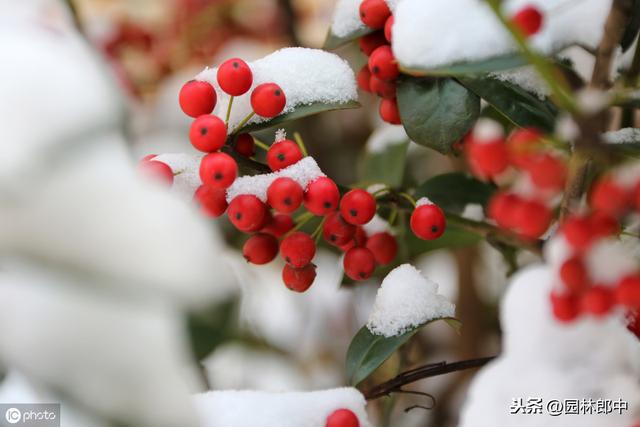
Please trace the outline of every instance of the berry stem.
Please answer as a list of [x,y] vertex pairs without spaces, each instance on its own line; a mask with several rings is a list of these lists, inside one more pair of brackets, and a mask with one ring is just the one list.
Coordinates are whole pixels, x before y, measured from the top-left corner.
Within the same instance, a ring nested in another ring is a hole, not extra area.
[[392,209],[388,219],[388,222],[390,226],[393,226],[398,216],[398,208],[396,204],[394,203],[392,207]]
[[264,150],[264,151],[268,151],[270,147],[270,146],[264,143],[256,138],[254,138],[254,142],[256,146]]
[[414,198],[408,194],[404,192],[399,192],[398,195],[407,200],[414,207],[416,207],[416,202]]
[[386,193],[390,193],[391,191],[392,190],[388,187],[384,187],[384,188],[378,190],[373,193],[372,194],[373,197],[377,199],[384,195]]
[[296,142],[300,148],[302,152],[304,157],[308,156],[308,153],[302,138],[300,134],[298,132],[294,132],[294,138]]
[[230,118],[231,110],[232,112],[232,107],[234,100],[234,96],[231,96],[229,100],[228,106],[226,114],[225,125],[227,125],[228,126]]
[[235,134],[239,132],[251,119],[256,114],[253,111],[245,117],[238,125],[234,130],[231,134]]
[[323,225],[324,225],[326,218],[326,216],[322,218],[322,219],[314,231],[311,236],[315,240],[316,244],[317,245],[319,241],[322,234]]
[[294,221],[296,222],[296,226],[287,233],[287,235],[299,230],[301,228],[310,220],[315,217],[312,213],[308,212],[306,212],[297,217]]

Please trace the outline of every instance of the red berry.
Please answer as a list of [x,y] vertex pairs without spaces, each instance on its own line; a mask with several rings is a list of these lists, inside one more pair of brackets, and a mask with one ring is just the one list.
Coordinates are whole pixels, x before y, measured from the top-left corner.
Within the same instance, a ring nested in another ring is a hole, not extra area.
[[217,100],[216,92],[212,85],[206,82],[193,80],[186,83],[182,88],[179,95],[179,103],[184,113],[191,117],[196,118],[202,115],[210,114],[214,110]]
[[360,49],[366,56],[370,56],[373,51],[379,47],[387,44],[384,33],[383,32],[377,31],[378,32],[371,33],[364,36],[359,39],[359,43]]
[[367,65],[364,65],[357,74],[356,78],[359,88],[363,91],[368,92],[372,92],[370,81],[372,76]]
[[588,274],[585,266],[581,258],[576,256],[565,261],[560,268],[559,275],[568,291],[574,294],[578,294],[580,293],[589,286],[588,279]]
[[630,200],[630,196],[628,192],[618,184],[617,184],[613,178],[608,176],[600,179],[593,185],[589,198],[589,202],[594,210],[603,212],[614,217],[620,217],[627,211]]
[[536,8],[532,6],[526,6],[517,12],[511,19],[514,25],[527,37],[536,34],[540,30],[543,21],[543,17],[540,11]]
[[366,248],[370,250],[374,256],[376,263],[383,265],[390,264],[396,257],[398,250],[398,244],[396,238],[387,232],[380,232],[369,237],[366,244]]
[[257,265],[263,265],[272,261],[276,256],[278,252],[278,241],[274,236],[263,233],[259,233],[250,237],[243,246],[243,255],[247,262]]
[[294,141],[288,140],[281,140],[272,145],[267,152],[267,163],[272,171],[277,171],[294,164],[301,160],[303,158],[303,154],[299,146]]
[[593,286],[584,293],[581,300],[581,306],[583,311],[598,317],[606,315],[612,308],[614,304],[613,294],[610,289],[602,286]]
[[369,68],[372,74],[373,75],[383,80],[395,80],[399,75],[399,70],[397,62],[393,54],[390,46],[385,45],[377,48],[372,52],[369,61]]
[[478,177],[492,179],[503,173],[509,167],[509,153],[503,139],[498,139],[487,141],[478,141],[470,137],[464,145],[466,152],[468,162],[473,173]]
[[618,221],[613,217],[607,214],[600,211],[596,211],[591,214],[589,218],[589,222],[591,226],[591,230],[592,234],[595,238],[599,238],[612,236],[618,234],[620,230],[620,225]]
[[191,142],[194,147],[200,151],[209,153],[217,151],[225,144],[227,136],[227,128],[225,124],[221,119],[214,115],[204,115],[197,118],[191,125],[189,136]]
[[533,184],[542,189],[551,190],[560,190],[564,188],[567,172],[566,165],[564,161],[550,154],[542,154],[540,155],[531,157],[524,167],[528,172]]
[[303,189],[297,182],[290,178],[286,177],[280,177],[272,182],[267,191],[268,204],[277,211],[281,213],[291,213],[298,209],[302,202],[303,198]]
[[227,188],[233,184],[237,176],[238,170],[237,163],[232,157],[225,153],[216,152],[214,153],[208,154],[202,158],[200,166],[200,177],[203,183],[213,188]]
[[519,235],[525,238],[534,239],[540,237],[549,227],[553,218],[551,210],[543,204],[534,200],[523,200],[514,208],[513,217],[515,224],[515,228]]
[[174,178],[172,169],[166,164],[159,161],[152,160],[150,161],[141,161],[138,165],[138,171],[140,175],[147,179],[170,186],[173,184]]
[[228,205],[226,199],[226,191],[223,189],[216,189],[203,185],[197,189],[194,195],[194,201],[199,205],[201,210],[206,216],[215,217],[221,216],[226,210]]
[[514,216],[517,207],[522,201],[519,196],[511,193],[506,193],[499,193],[493,196],[490,201],[488,207],[488,213],[489,217],[496,221],[499,227],[507,229],[511,229],[515,227],[516,224]]
[[401,124],[401,120],[400,113],[398,107],[397,101],[394,97],[393,99],[382,99],[379,109],[379,113],[381,117],[384,121],[388,123],[397,125]]
[[617,303],[629,308],[640,309],[640,276],[636,275],[626,277],[619,282],[615,290],[615,295]]
[[265,83],[256,87],[251,94],[251,104],[254,111],[257,115],[268,118],[276,117],[282,112],[286,104],[286,97],[284,92],[276,83]]
[[295,268],[301,268],[309,264],[315,255],[316,249],[314,241],[308,234],[301,232],[293,232],[293,233],[284,238],[281,243],[280,254],[283,260],[288,264]]
[[[627,329],[635,335],[640,340],[640,312],[636,311],[632,311],[627,314],[627,319],[628,321],[627,325]],[[637,423],[634,427],[640,427]]]
[[385,81],[378,78],[374,76],[371,76],[369,85],[370,87],[370,91],[378,95],[379,97],[387,99],[395,99],[397,91],[397,86],[395,81]]
[[253,82],[253,75],[251,70],[247,63],[241,59],[237,58],[226,60],[218,69],[217,74],[217,80],[221,89],[228,94],[234,96],[239,96],[245,94],[250,89]]
[[140,159],[139,163],[145,162],[146,161],[150,161],[154,158],[157,157],[157,154],[149,154]]
[[340,199],[340,194],[337,186],[334,181],[327,177],[320,177],[312,182],[308,185],[304,195],[304,205],[308,211],[315,215],[324,216],[336,210]]
[[347,409],[338,409],[332,413],[328,416],[326,422],[325,427],[360,427],[359,421],[357,417],[351,410]]
[[227,214],[232,224],[239,230],[243,232],[250,233],[260,230],[269,221],[269,213],[265,204],[253,195],[239,195],[232,200],[228,207]]
[[314,282],[316,275],[316,266],[313,264],[309,264],[301,268],[295,268],[288,265],[283,266],[282,278],[285,285],[291,290],[297,292],[305,292]]
[[555,318],[562,322],[571,322],[577,318],[580,312],[579,301],[576,297],[570,294],[563,294],[551,293],[551,304],[553,313]]
[[375,215],[377,205],[374,197],[367,191],[360,189],[354,189],[345,194],[340,202],[340,212],[344,220],[349,223],[355,225],[363,225],[369,222]]
[[365,247],[353,247],[346,252],[343,263],[345,274],[350,278],[357,281],[369,279],[374,272],[376,265],[375,258],[372,252]]
[[543,137],[542,133],[535,129],[531,128],[523,128],[515,131],[510,135],[507,141],[507,146],[511,162],[518,167],[525,167],[529,160],[539,152]]
[[272,217],[267,224],[262,230],[263,233],[267,233],[279,238],[288,232],[294,227],[294,223],[292,219],[289,215],[278,214]]
[[349,250],[354,247],[365,247],[368,240],[368,237],[362,226],[356,226],[355,231],[353,238],[343,245],[339,246],[339,249],[344,252]]
[[390,44],[392,41],[392,30],[395,20],[394,16],[392,15],[387,18],[384,28],[384,34],[386,39]]
[[425,240],[434,240],[438,238],[444,233],[446,225],[446,220],[443,212],[436,204],[424,204],[415,208],[410,219],[410,227],[414,234],[419,238]]
[[561,230],[568,243],[576,250],[581,251],[587,248],[591,243],[593,239],[593,236],[591,228],[591,224],[588,218],[579,216],[573,216],[566,219],[561,226]]
[[240,134],[237,138],[235,142],[235,148],[236,152],[245,157],[251,157],[255,155],[255,142],[253,138],[250,134],[246,133],[244,134]]
[[369,27],[375,29],[383,28],[387,19],[392,14],[385,0],[364,0],[360,5],[359,11],[362,22]]
[[335,246],[339,247],[348,243],[353,240],[356,232],[356,227],[353,225],[346,222],[338,212],[333,212],[326,216],[323,226],[323,238],[329,243]]

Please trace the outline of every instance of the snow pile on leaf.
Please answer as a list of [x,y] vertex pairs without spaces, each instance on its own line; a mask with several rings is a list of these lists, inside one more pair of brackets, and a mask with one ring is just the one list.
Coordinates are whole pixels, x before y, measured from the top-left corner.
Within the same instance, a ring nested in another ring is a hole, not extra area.
[[[478,373],[472,383],[461,416],[460,427],[492,427],[498,425],[505,427],[572,426],[608,427],[613,425],[630,426],[640,417],[640,387],[637,380],[640,375],[640,346],[636,337],[627,330],[620,315],[603,319],[585,318],[568,325],[558,323],[553,316],[549,297],[553,284],[553,276],[549,267],[538,265],[522,270],[514,277],[501,305],[501,323],[504,333],[502,355]],[[614,401],[621,399],[629,403],[629,411],[615,412],[605,415],[576,415],[550,416],[544,405],[554,398],[562,402],[566,399],[590,400],[609,399]],[[539,398],[543,399],[543,415],[510,415],[510,409],[517,398]]]
[[366,402],[362,394],[354,388],[341,388],[331,390],[308,392],[274,393],[251,391],[216,391],[196,396],[195,400],[197,408],[203,420],[203,427],[231,426],[236,427],[325,427],[326,418],[337,409],[349,409],[358,417],[361,427],[371,427],[365,411]]
[[[300,48],[286,48],[277,51],[261,59],[248,63],[253,73],[253,87],[247,94],[235,98],[229,124],[229,133],[251,112],[250,98],[252,89],[261,84],[272,82],[277,84],[283,89],[287,101],[282,114],[290,113],[298,107],[319,103],[339,105],[357,101],[358,97],[354,73],[346,61],[331,53],[316,49]],[[207,68],[194,79],[208,82],[216,88],[218,100],[214,113],[223,119],[226,115],[229,96],[220,89],[217,80],[217,68]],[[268,119],[256,116],[248,123],[260,123]]]
[[[405,0],[397,6],[393,36],[393,50],[398,60],[404,67],[428,69],[455,63],[479,61],[516,52],[517,48],[510,35],[497,19],[485,1],[471,0]],[[544,17],[543,25],[540,31],[529,39],[533,48],[545,54],[552,54],[574,44],[579,44],[594,49],[599,42],[603,33],[604,23],[611,5],[611,0],[586,0],[578,2],[563,0],[507,0],[502,2],[505,15],[510,16],[527,5],[533,5],[541,11]]]
[[640,142],[640,129],[636,128],[625,128],[615,131],[610,131],[603,134],[604,141],[611,144],[615,144],[636,143]]
[[371,153],[380,153],[385,151],[388,147],[410,141],[402,125],[396,125],[384,124],[376,129],[371,135],[367,141],[367,151]]
[[335,36],[344,37],[352,33],[365,30],[366,28],[359,15],[359,7],[362,0],[338,0],[334,10],[334,13],[331,27],[331,31]]
[[409,264],[403,264],[390,272],[383,281],[378,291],[372,312],[367,323],[367,328],[374,334],[388,337],[400,335],[410,329],[435,319],[454,316],[455,306],[443,296],[438,294],[438,285],[425,277],[416,268]]

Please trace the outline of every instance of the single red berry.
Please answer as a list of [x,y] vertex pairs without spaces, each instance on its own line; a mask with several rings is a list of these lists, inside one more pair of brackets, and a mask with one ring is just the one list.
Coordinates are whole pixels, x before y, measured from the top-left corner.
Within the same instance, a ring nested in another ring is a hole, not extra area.
[[392,41],[392,31],[394,23],[395,23],[395,19],[393,15],[391,15],[387,20],[385,23],[384,30],[384,34],[386,39],[390,44]]
[[640,181],[635,187],[633,190],[633,193],[631,197],[631,202],[636,211],[640,211]]
[[340,212],[344,220],[349,223],[355,225],[363,225],[369,222],[375,215],[377,206],[375,198],[367,191],[360,189],[355,189],[346,193],[340,202]]
[[525,167],[531,158],[537,154],[541,149],[543,134],[534,128],[523,128],[514,131],[509,137],[507,141],[507,146],[511,162],[518,167]]
[[140,159],[139,163],[145,162],[146,161],[150,161],[156,157],[157,157],[157,154],[149,154]]
[[184,113],[191,117],[196,118],[202,115],[210,114],[214,110],[217,100],[216,91],[210,83],[193,80],[186,83],[182,88],[179,95],[179,103]]
[[191,125],[189,136],[191,142],[194,147],[200,151],[209,153],[217,151],[225,144],[227,136],[227,128],[225,124],[221,119],[214,115],[204,115],[197,118]]
[[360,49],[366,56],[370,56],[373,51],[379,47],[387,44],[384,33],[380,31],[375,32],[371,33],[364,36],[359,39],[359,43]]
[[355,226],[355,233],[352,238],[348,242],[344,244],[339,246],[339,249],[344,252],[346,252],[352,248],[357,247],[365,247],[368,240],[368,237],[363,227],[359,226]]
[[509,154],[504,140],[500,138],[488,141],[477,141],[472,137],[467,139],[464,145],[468,162],[473,173],[480,178],[487,179],[493,179],[503,173],[509,166]]
[[302,202],[303,198],[303,189],[297,182],[290,178],[286,177],[280,177],[272,182],[267,191],[267,200],[269,205],[277,211],[281,213],[291,213],[298,209]]
[[594,237],[592,233],[591,224],[588,218],[580,216],[571,216],[565,220],[561,226],[561,230],[566,240],[575,250],[580,251],[587,249],[592,242]]
[[359,11],[362,22],[369,27],[375,29],[383,28],[387,19],[391,14],[391,12],[385,0],[364,0],[360,5]]
[[543,17],[540,11],[535,6],[526,6],[519,10],[511,19],[514,25],[527,37],[534,35],[540,30],[543,22]]
[[292,218],[288,215],[280,214],[276,214],[269,220],[265,227],[261,230],[263,233],[267,233],[279,238],[288,232],[294,227],[294,223]]
[[444,213],[437,205],[427,203],[416,207],[413,212],[410,219],[410,227],[414,234],[419,238],[425,240],[434,240],[438,238],[444,233],[446,225],[446,221]]
[[393,54],[390,46],[385,45],[377,48],[371,53],[369,60],[369,68],[372,74],[373,75],[383,80],[395,80],[399,75],[399,70],[397,62]]
[[515,229],[522,238],[535,239],[541,236],[549,227],[553,218],[551,210],[543,204],[535,200],[523,200],[514,208],[513,217],[515,224]]
[[356,227],[353,225],[346,222],[338,212],[333,212],[326,216],[326,218],[323,224],[323,238],[329,243],[335,246],[339,247],[348,243],[354,238],[356,231]]
[[550,297],[551,301],[552,311],[555,318],[560,321],[566,323],[570,322],[576,319],[580,313],[580,307],[578,298],[570,294],[564,294],[552,293]]
[[360,89],[365,92],[372,92],[370,81],[372,76],[367,65],[366,65],[361,68],[356,77],[357,83]]
[[[627,315],[627,329],[635,335],[640,340],[640,312],[637,310],[631,310]],[[640,427],[640,424],[638,424],[633,427]]]
[[227,214],[232,224],[239,230],[246,233],[251,233],[260,230],[269,220],[269,213],[266,205],[254,195],[239,195],[234,198],[228,206]]
[[386,265],[391,263],[396,257],[398,250],[398,244],[396,238],[388,232],[382,232],[374,234],[367,239],[366,248],[370,250],[374,256],[375,260],[377,264]]
[[617,235],[620,230],[620,224],[617,219],[601,211],[596,211],[591,213],[588,219],[591,226],[591,232],[594,238],[602,238]]
[[237,138],[235,142],[235,148],[236,152],[245,157],[251,157],[255,155],[255,142],[253,138],[250,134],[246,133],[244,134],[240,134]]
[[401,124],[401,119],[397,101],[394,97],[393,99],[382,99],[380,104],[379,111],[380,116],[384,121],[388,123],[397,125]]
[[200,166],[200,177],[203,183],[213,188],[227,188],[233,184],[237,176],[238,170],[237,163],[232,157],[225,153],[216,152],[208,154],[202,158]]
[[301,268],[295,268],[285,263],[282,274],[282,278],[285,285],[291,290],[297,292],[305,292],[314,282],[316,275],[316,266],[313,264],[309,264]]
[[303,158],[303,154],[299,146],[293,141],[285,139],[277,142],[270,146],[267,152],[267,163],[272,171],[277,171],[287,167],[296,163]]
[[203,185],[197,189],[194,195],[194,201],[200,206],[201,212],[210,217],[220,217],[226,210],[228,205],[226,199],[226,190],[213,188]]
[[559,271],[559,275],[561,279],[568,291],[574,294],[579,294],[589,286],[588,275],[586,268],[581,258],[577,256],[575,256],[565,261],[561,266]]
[[254,111],[257,115],[267,118],[272,118],[278,116],[283,110],[286,104],[286,97],[284,92],[276,83],[266,83],[258,86],[251,92],[251,104]]
[[618,304],[620,304],[628,308],[640,309],[640,276],[636,275],[627,276],[618,283],[615,290],[615,298]]
[[566,162],[554,156],[546,153],[535,156],[532,156],[523,168],[528,171],[531,180],[534,185],[541,189],[548,190],[562,190],[565,184],[567,172]]
[[360,427],[359,421],[357,417],[351,410],[347,409],[338,409],[332,413],[328,416],[326,422],[325,427]]
[[142,161],[138,164],[138,171],[141,176],[147,179],[170,186],[173,184],[174,178],[172,169],[166,164],[162,162],[154,160]]
[[324,216],[337,209],[340,198],[340,194],[337,186],[334,181],[327,177],[320,177],[312,182],[308,185],[304,195],[304,207],[310,212],[315,215]]
[[622,187],[610,176],[606,176],[599,179],[592,187],[589,197],[590,204],[594,210],[603,212],[614,217],[620,217],[625,214],[630,203],[630,194]]
[[606,315],[612,308],[614,304],[613,292],[609,288],[602,286],[593,286],[584,293],[581,299],[581,307],[584,312],[589,313],[595,316],[600,317]]
[[280,252],[281,258],[288,264],[295,268],[301,268],[309,264],[315,255],[316,249],[314,241],[308,234],[297,231],[285,237],[281,243]]
[[345,274],[350,278],[357,281],[369,279],[374,272],[376,265],[375,258],[372,252],[365,247],[353,247],[347,251],[344,257],[343,263]]
[[247,63],[241,59],[237,58],[226,60],[218,69],[217,74],[217,80],[220,87],[225,93],[234,96],[239,96],[244,94],[249,91],[253,82],[253,75],[251,70]]
[[243,255],[247,262],[257,265],[263,265],[269,263],[277,256],[279,247],[277,239],[272,235],[263,233],[259,233],[250,237],[243,246]]
[[369,87],[370,85],[370,91],[378,95],[379,97],[387,99],[395,99],[397,92],[397,86],[395,81],[385,81],[371,75],[370,80]]
[[488,216],[494,220],[495,220],[499,227],[506,229],[512,229],[515,227],[516,223],[514,215],[516,208],[522,201],[520,197],[514,194],[502,192],[493,196],[489,202],[488,209]]

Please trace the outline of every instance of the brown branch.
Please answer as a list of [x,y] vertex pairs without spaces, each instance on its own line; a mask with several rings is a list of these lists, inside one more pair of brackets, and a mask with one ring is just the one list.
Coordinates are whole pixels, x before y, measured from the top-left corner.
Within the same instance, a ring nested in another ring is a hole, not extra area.
[[490,361],[494,359],[494,357],[473,359],[450,363],[442,362],[423,366],[401,373],[390,380],[376,386],[364,393],[365,399],[371,400],[386,396],[392,393],[406,393],[407,391],[402,389],[403,386],[423,379],[468,369],[478,368],[483,366]]

